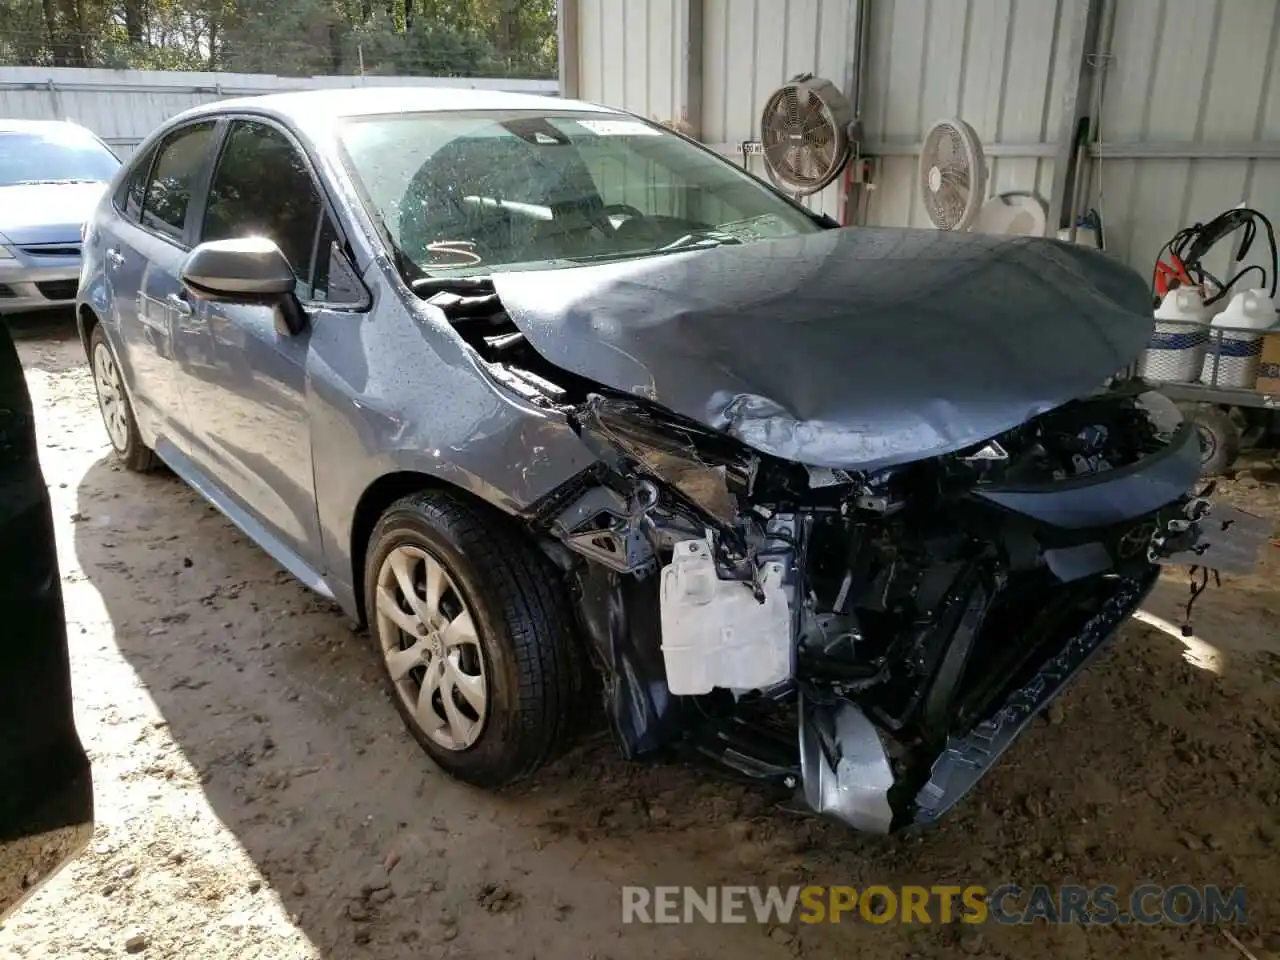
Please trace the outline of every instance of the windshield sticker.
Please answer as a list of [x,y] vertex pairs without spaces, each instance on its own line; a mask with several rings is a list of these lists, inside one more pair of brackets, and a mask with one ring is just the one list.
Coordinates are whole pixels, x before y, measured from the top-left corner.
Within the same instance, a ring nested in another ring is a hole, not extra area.
[[623,136],[636,135],[661,136],[661,131],[641,122],[633,120],[577,120],[578,125],[599,136]]

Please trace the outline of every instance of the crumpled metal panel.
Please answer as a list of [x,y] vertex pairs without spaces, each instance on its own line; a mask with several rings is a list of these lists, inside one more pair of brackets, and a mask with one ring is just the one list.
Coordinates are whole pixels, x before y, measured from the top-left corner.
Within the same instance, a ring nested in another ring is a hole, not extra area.
[[1132,465],[1100,474],[1089,474],[1034,486],[1008,487],[993,484],[975,489],[974,495],[1012,511],[1061,528],[1079,530],[1107,526],[1140,517],[1176,501],[1192,489],[1200,473],[1200,449],[1196,432],[1188,423],[1173,436],[1165,449]]
[[801,697],[799,738],[804,797],[812,809],[847,823],[855,829],[883,835],[891,831],[895,815],[888,795],[895,781],[891,764],[876,728],[859,707],[847,701],[841,701],[832,706],[806,703]]
[[922,230],[845,228],[794,237],[561,270],[496,273],[494,285],[512,320],[539,353],[558,366],[611,387],[647,398],[775,456],[823,467],[876,469],[961,450],[1095,389],[1139,355],[1153,331],[1146,285],[1134,271],[1098,251],[1050,240]]
[[[1152,551],[1152,558],[1159,564],[1196,566],[1221,572],[1245,575],[1253,573],[1259,562],[1259,553],[1272,536],[1274,525],[1270,520],[1249,513],[1217,499],[1206,506],[1207,510],[1191,524],[1195,529],[1187,539],[1187,545],[1183,547],[1161,544]],[[1169,535],[1163,532],[1161,540]]]

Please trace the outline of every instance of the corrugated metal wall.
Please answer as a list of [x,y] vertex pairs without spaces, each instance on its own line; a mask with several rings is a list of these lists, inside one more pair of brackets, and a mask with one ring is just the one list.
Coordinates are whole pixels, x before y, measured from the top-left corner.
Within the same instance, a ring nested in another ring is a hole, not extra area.
[[[1150,144],[1166,151],[1207,152],[1219,144],[1280,140],[1280,4],[1275,0],[1113,0],[1108,56],[1090,61],[1104,73],[1102,162],[1094,165],[1089,202],[1103,212],[1109,248],[1140,269],[1148,270],[1162,243],[1179,227],[1245,200],[1280,220],[1280,159],[1107,158],[1107,144]],[[928,225],[918,195],[914,149],[933,120],[956,114],[971,122],[990,149],[991,191],[1032,190],[1049,202],[1064,102],[1078,75],[1080,0],[870,0],[864,120],[869,149],[880,154],[866,219],[877,224]],[[722,149],[758,135],[758,115],[770,91],[793,75],[808,70],[846,87],[855,48],[852,0],[579,0],[579,95],[665,121],[680,110],[681,30],[691,1],[702,3],[701,139]],[[816,208],[838,214],[838,188],[832,187],[811,201]],[[1084,112],[1099,114],[1092,97]]]
[[[1065,41],[1058,28],[1062,0],[875,0],[872,5],[864,121],[869,139],[905,148],[918,144],[931,121],[960,111],[992,143],[1037,144],[1052,140],[1056,132],[1058,101],[1050,95],[1065,61],[1058,55]],[[771,91],[798,73],[811,72],[847,88],[855,44],[852,0],[703,0],[702,140],[727,145],[758,137],[759,112]],[[687,0],[579,0],[580,96],[665,121],[679,109],[672,96],[679,83],[679,30]],[[868,216],[872,223],[927,224],[915,187],[915,159],[909,156],[884,157]],[[1051,163],[1033,158],[993,158],[991,176],[1000,189],[1048,190]],[[834,185],[808,201],[813,208],[838,216],[840,186]],[[761,159],[750,158],[751,170],[764,175]]]
[[[704,0],[704,41],[703,140],[712,143],[735,143],[759,137],[759,115],[769,95],[780,85],[801,72],[811,72],[844,88],[852,62],[851,13],[853,4],[845,0]],[[840,208],[839,181],[806,201],[811,208],[838,217]],[[752,156],[747,163],[756,174],[766,176],[762,158]]]
[[[1109,248],[1131,263],[1149,270],[1162,244],[1184,225],[1206,219],[1244,201],[1280,224],[1280,159],[1107,159],[1106,144],[1188,145],[1187,152],[1208,151],[1215,144],[1280,141],[1280,70],[1276,70],[1280,40],[1280,4],[1273,0],[1122,0],[1117,4],[1109,59],[1105,65],[1101,118],[1103,148],[1094,173],[1101,169],[1101,192],[1095,190],[1092,202],[1102,211]],[[1224,249],[1209,267],[1224,269],[1228,258]],[[1266,244],[1260,241],[1254,249],[1260,256]]]
[[160,123],[179,112],[199,104],[227,97],[329,87],[420,85],[498,89],[554,95],[558,90],[558,81],[412,77],[295,77],[219,73],[135,71],[65,68],[26,68],[4,67],[0,69],[0,117],[24,119],[69,119],[83,124],[107,142],[123,158]]
[[[850,0],[579,0],[579,97],[619,107],[661,122],[681,119],[682,49],[689,2],[702,2],[702,43],[701,139],[709,143],[733,143],[755,137],[761,105],[775,87],[801,71],[811,71],[830,78],[842,86],[849,65]],[[838,212],[837,187],[832,187],[810,200],[810,206],[834,214]],[[749,159],[754,172],[765,175],[758,157]]]
[[677,98],[680,87],[678,51],[683,43],[682,24],[686,21],[688,0],[579,0],[580,98],[622,107],[645,117],[662,122],[678,119],[680,114]]
[[[1049,147],[1057,137],[1068,56],[1063,0],[872,0],[863,122],[872,146],[918,145],[930,125],[938,119],[960,116],[970,123],[994,155],[999,147]],[[917,155],[880,157],[868,213],[869,223],[894,225],[930,226],[917,189]],[[1047,200],[1051,187],[1053,161],[1047,157],[989,156],[989,192],[1033,191]]]

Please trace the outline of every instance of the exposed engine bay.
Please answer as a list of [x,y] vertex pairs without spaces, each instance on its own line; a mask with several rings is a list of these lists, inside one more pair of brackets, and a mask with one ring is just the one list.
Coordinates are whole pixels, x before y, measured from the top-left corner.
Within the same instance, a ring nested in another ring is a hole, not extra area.
[[534,406],[563,415],[597,460],[595,467],[545,498],[527,520],[576,591],[582,630],[602,675],[607,709],[618,745],[628,758],[683,750],[749,777],[800,790],[809,807],[877,834],[937,819],[973,786],[1030,721],[1096,654],[1152,588],[1162,562],[1231,567],[1261,536],[1245,515],[1192,494],[1200,467],[1196,436],[1173,404],[1140,381],[1122,378],[963,449],[872,470],[811,466],[776,456],[656,402],[562,369],[533,347],[487,279],[421,290],[443,312],[495,380]]

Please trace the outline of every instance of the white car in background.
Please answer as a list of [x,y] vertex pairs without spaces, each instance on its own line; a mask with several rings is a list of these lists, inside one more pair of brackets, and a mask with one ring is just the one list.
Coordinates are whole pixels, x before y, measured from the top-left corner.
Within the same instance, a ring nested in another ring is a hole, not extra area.
[[114,153],[90,130],[68,121],[0,120],[0,314],[74,305],[81,267],[81,227],[121,163]]

